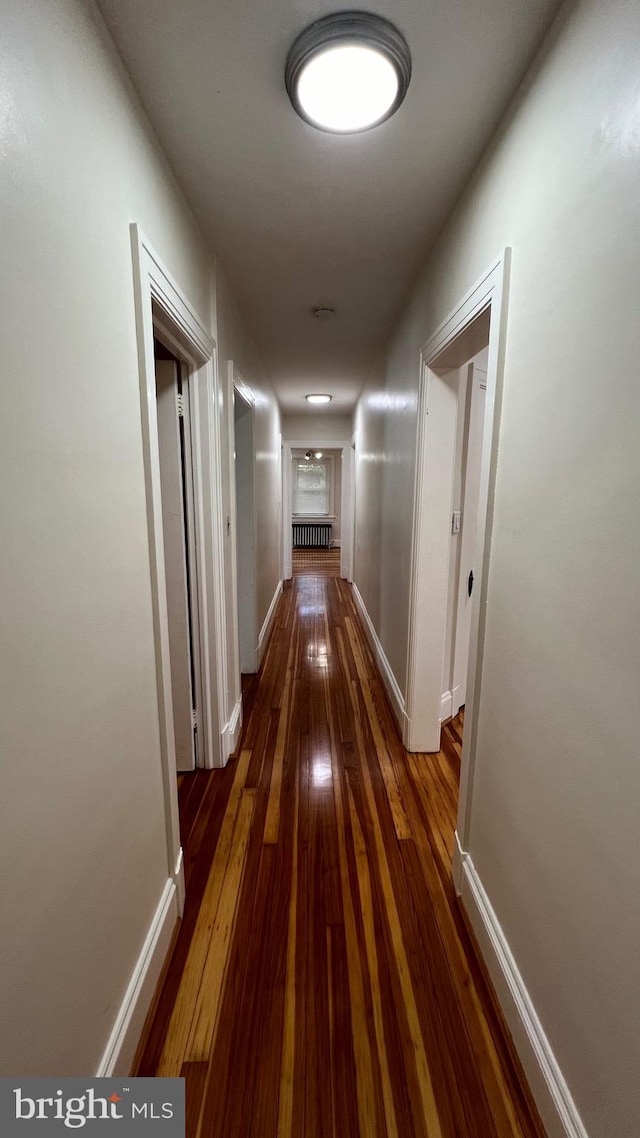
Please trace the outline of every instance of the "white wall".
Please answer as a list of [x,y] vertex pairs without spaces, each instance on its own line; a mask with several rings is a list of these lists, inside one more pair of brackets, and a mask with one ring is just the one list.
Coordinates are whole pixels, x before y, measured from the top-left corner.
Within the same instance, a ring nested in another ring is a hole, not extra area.
[[[3,887],[1,1072],[5,1074],[87,1074],[96,1070],[165,883],[168,873],[161,772],[131,248],[129,226],[136,220],[213,333],[212,260],[91,6],[76,0],[0,0],[3,51],[0,64],[0,195],[3,291],[0,308],[5,413],[0,418],[3,555],[0,559],[2,790],[0,797],[1,869]],[[270,469],[278,464],[271,456],[259,460]]]
[[387,354],[381,382],[372,379],[357,408],[358,473],[356,578],[401,687],[405,682],[418,362],[421,345],[506,245],[513,251],[477,768],[468,847],[591,1138],[635,1138],[640,1124],[638,938],[637,898],[640,892],[636,815],[640,791],[638,684],[640,677],[640,496],[640,385],[636,376],[640,342],[638,266],[640,262],[640,111],[637,62],[640,55],[640,7],[625,0],[588,0],[565,8],[508,118],[430,258]]
[[316,409],[315,410],[295,415],[289,414],[282,415],[282,431],[285,441],[293,440],[302,441],[350,441],[352,434],[352,417],[348,415],[340,415]]
[[236,542],[237,603],[237,615],[239,638],[239,666],[241,674],[255,673],[258,667],[257,660],[258,633],[257,622],[255,544],[256,531],[254,501],[255,488],[254,469],[253,409],[237,393],[234,401],[235,485],[235,514],[231,511],[230,518],[235,516]]
[[354,418],[355,452],[355,562],[354,579],[382,643],[390,665],[402,690],[406,667],[410,554],[415,456],[415,430],[417,410],[417,391],[413,388],[418,363],[402,378],[402,361],[396,370],[392,345],[388,359],[380,362],[372,372],[357,406]]
[[[281,470],[280,415],[274,393],[242,314],[237,305],[220,261],[216,265],[216,291],[217,325],[219,357],[221,361],[233,360],[240,374],[255,396],[254,433],[255,465],[256,553],[258,632],[262,626],[281,576],[280,560],[281,504],[282,487]],[[223,489],[225,515],[230,513],[229,484],[226,478]],[[230,563],[230,538],[226,538],[227,570]],[[229,469],[225,452],[224,469]],[[224,414],[229,414],[229,408],[225,407]],[[233,649],[229,640],[229,653]]]

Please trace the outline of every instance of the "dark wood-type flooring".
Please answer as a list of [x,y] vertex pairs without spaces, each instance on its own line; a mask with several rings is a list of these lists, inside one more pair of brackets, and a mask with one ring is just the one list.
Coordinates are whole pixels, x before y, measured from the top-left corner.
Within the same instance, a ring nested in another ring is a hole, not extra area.
[[223,771],[199,772],[180,779],[179,798],[187,883],[186,911],[137,1068],[141,1075],[186,1075],[188,1135],[197,1138],[541,1138],[543,1132],[457,903],[450,877],[458,787],[462,717],[446,726],[439,755],[408,755],[403,748],[348,585],[337,577],[299,576],[286,586],[262,672],[248,683],[245,694],[249,712],[240,753]]

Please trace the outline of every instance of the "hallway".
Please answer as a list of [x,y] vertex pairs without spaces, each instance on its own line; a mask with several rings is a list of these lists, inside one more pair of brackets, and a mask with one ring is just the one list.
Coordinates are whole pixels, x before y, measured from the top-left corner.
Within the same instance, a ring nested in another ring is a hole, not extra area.
[[287,584],[261,675],[248,694],[250,712],[240,754],[225,770],[184,777],[180,791],[188,907],[137,1073],[187,1076],[187,1135],[316,1138],[395,1135],[406,1138],[539,1138],[542,1132],[497,1017],[456,901],[451,881],[451,860],[458,784],[461,722],[448,724],[438,756],[408,756],[403,749],[348,586],[341,579],[304,576]]

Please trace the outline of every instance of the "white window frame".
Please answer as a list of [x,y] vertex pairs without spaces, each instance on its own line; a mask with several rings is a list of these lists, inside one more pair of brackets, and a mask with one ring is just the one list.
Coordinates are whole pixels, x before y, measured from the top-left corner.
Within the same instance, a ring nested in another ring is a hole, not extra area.
[[[324,456],[320,459],[313,459],[310,464],[322,464],[326,465],[330,472],[329,477],[328,511],[324,513],[314,512],[300,512],[292,509],[292,518],[316,518],[330,519],[335,518],[335,456],[333,454]],[[292,506],[295,501],[297,490],[297,475],[292,480]],[[293,454],[292,457],[292,465],[298,462],[301,456]]]

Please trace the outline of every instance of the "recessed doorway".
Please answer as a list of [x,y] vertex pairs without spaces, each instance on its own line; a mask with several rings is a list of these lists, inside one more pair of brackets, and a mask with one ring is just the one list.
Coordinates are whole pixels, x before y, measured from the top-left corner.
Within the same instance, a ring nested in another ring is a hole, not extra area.
[[403,736],[408,751],[439,752],[442,723],[464,707],[459,826],[461,838],[465,833],[472,789],[484,637],[484,611],[488,575],[499,405],[498,395],[506,332],[506,283],[509,258],[507,251],[485,274],[429,339],[422,351],[418,413],[418,435],[412,552],[406,709]]
[[188,372],[172,352],[156,338],[154,344],[156,400],[165,578],[176,768],[179,772],[192,771],[198,764],[198,675],[197,584],[194,539],[194,497],[191,434],[191,417]]

